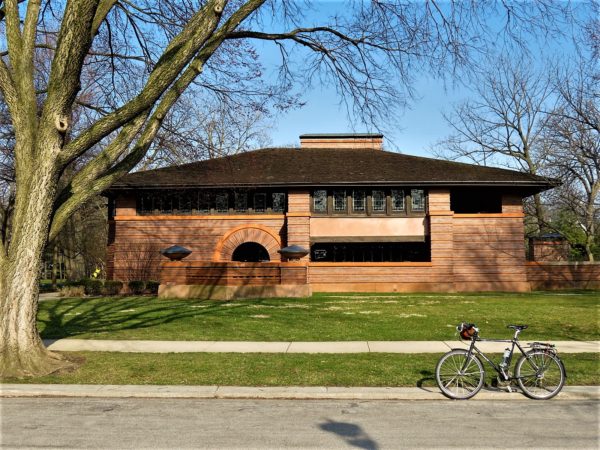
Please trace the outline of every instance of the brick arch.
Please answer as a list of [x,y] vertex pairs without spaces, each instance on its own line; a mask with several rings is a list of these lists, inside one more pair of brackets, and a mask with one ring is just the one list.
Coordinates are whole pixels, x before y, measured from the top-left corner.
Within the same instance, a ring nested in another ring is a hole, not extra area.
[[216,261],[231,261],[234,250],[240,245],[247,242],[254,242],[263,246],[267,251],[271,261],[281,261],[280,254],[276,252],[281,248],[281,240],[279,236],[269,228],[257,225],[245,225],[233,229],[224,234],[216,246],[213,258]]

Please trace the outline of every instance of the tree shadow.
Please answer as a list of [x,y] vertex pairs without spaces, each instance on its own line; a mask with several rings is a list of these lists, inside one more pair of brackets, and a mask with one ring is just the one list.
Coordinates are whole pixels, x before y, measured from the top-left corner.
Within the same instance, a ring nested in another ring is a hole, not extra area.
[[[103,298],[71,298],[63,299],[52,302],[48,301],[41,305],[38,315],[38,324],[42,338],[48,340],[59,339],[84,335],[89,338],[91,334],[104,335],[122,331],[147,329],[199,316],[222,317],[230,316],[233,311],[240,308],[247,308],[249,304],[260,305],[267,300],[244,300],[244,304],[236,304],[236,301],[187,300],[171,299],[161,299],[153,297],[105,297]],[[174,332],[173,339],[177,339],[176,331]]]
[[423,377],[417,381],[416,386],[421,389],[428,392],[437,392],[438,388],[435,379],[435,375],[433,371],[429,370],[423,370],[419,372]]
[[380,448],[375,441],[358,425],[346,422],[338,422],[330,419],[326,419],[327,421],[318,425],[323,430],[337,435],[343,439],[349,445],[359,448],[370,450],[376,450]]

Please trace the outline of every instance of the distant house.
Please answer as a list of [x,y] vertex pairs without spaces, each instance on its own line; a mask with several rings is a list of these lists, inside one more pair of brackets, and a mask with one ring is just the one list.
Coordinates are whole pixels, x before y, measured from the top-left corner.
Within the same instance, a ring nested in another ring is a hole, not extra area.
[[[109,190],[109,277],[122,280],[160,278],[162,294],[180,296],[205,295],[217,298],[260,295],[304,295],[312,291],[369,292],[509,290],[526,291],[549,283],[541,274],[535,282],[535,268],[525,260],[523,198],[556,186],[553,180],[514,171],[406,155],[382,150],[382,134],[317,134],[300,136],[301,148],[268,148],[206,161],[129,174]],[[193,251],[184,261],[169,262],[158,252],[175,244]],[[293,244],[306,249],[309,255],[295,261],[287,261],[278,251]]]

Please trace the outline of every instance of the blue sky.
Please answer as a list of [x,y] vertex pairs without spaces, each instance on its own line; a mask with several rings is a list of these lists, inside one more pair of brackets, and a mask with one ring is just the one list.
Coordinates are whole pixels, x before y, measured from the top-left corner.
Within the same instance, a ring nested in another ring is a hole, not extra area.
[[[468,94],[464,88],[443,86],[442,82],[423,76],[420,81],[415,85],[418,97],[409,108],[392,121],[392,128],[384,131],[386,149],[419,156],[433,156],[430,151],[431,146],[448,135],[450,130],[442,116],[442,110],[448,110],[452,104],[466,98]],[[298,135],[306,133],[326,133],[365,132],[374,131],[363,128],[353,129],[347,118],[345,110],[338,105],[339,101],[334,92],[319,89],[315,89],[304,96],[306,103],[305,107],[277,116],[276,125],[271,134],[274,145],[299,144]]]
[[[471,91],[469,87],[454,82],[450,79],[446,80],[446,84],[422,72],[413,87],[416,95],[408,108],[392,119],[384,133],[387,149],[415,155],[432,157],[431,148],[436,142],[448,136],[451,131],[442,116],[442,111],[449,112],[453,104],[468,99]],[[339,105],[339,99],[333,89],[321,88],[317,86],[303,93],[302,101],[306,102],[304,107],[277,115],[271,134],[273,145],[299,144],[298,135],[307,133],[374,132],[365,128],[353,128],[343,107]],[[542,43],[530,43],[532,54],[543,62],[545,55],[556,55],[572,52],[572,45],[561,36],[554,40],[549,36],[545,37],[549,40]],[[326,15],[337,8],[339,2],[326,0],[316,3],[315,9],[306,19],[321,22],[319,15]],[[266,44],[259,49],[266,61],[275,62],[277,54],[272,44]],[[501,25],[501,20],[488,17],[494,27]],[[273,29],[280,30],[276,23]],[[584,10],[584,16],[590,14]],[[584,3],[574,2],[580,6]]]

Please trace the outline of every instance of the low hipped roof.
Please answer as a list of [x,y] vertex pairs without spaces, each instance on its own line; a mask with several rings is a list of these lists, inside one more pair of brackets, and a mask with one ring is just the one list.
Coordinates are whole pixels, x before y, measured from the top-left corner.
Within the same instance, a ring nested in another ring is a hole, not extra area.
[[538,192],[558,185],[558,181],[515,171],[420,157],[379,150],[323,148],[268,148],[215,159],[128,174],[112,186],[111,190],[200,187],[267,187],[290,186],[301,187],[351,185],[438,186],[493,186],[516,187],[529,193]]

